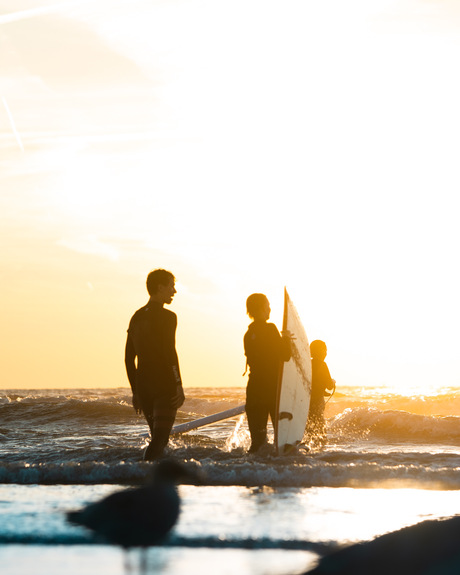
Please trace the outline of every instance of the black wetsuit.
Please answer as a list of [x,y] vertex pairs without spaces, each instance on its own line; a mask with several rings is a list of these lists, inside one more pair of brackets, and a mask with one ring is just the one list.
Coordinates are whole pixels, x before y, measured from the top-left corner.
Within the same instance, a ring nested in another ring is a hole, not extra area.
[[290,359],[291,353],[289,340],[282,338],[275,324],[259,320],[255,320],[249,327],[244,337],[244,349],[250,371],[246,393],[246,412],[252,441],[250,451],[255,452],[266,442],[268,414],[274,424],[277,398],[277,387],[282,363]]
[[324,433],[324,422],[325,396],[331,395],[326,390],[334,390],[334,384],[327,365],[323,360],[312,358],[312,391],[310,404],[307,430],[312,434],[320,434]]
[[[151,433],[151,442],[146,452],[145,459],[155,459],[161,455],[168,442],[170,432],[174,422],[176,411],[173,399],[182,388],[178,359],[175,346],[175,335],[177,324],[177,315],[156,302],[149,302],[147,305],[137,310],[131,319],[129,324],[125,355],[125,361],[128,377],[133,393],[138,399],[143,413],[149,425]],[[137,356],[137,366],[135,361]]]

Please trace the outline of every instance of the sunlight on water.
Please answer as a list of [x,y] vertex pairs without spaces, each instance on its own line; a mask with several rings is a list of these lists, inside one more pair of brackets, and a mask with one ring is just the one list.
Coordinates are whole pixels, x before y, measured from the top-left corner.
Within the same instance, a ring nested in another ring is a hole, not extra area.
[[225,447],[227,451],[241,447],[248,449],[250,444],[250,436],[248,431],[247,426],[244,426],[246,419],[245,413],[244,415],[243,413],[237,421],[233,430],[231,434],[226,440]]
[[420,383],[409,381],[402,385],[397,385],[373,386],[367,389],[363,387],[363,393],[373,394],[381,397],[398,395],[408,397],[421,397],[425,396],[432,397],[455,391],[457,388],[439,386],[437,383]]
[[22,575],[32,572],[36,575],[82,575],[159,575],[176,575],[180,574],[195,575],[233,575],[237,573],[241,575],[281,575],[301,573],[308,567],[313,565],[316,555],[307,551],[294,551],[287,553],[283,550],[201,549],[167,548],[155,548],[147,550],[147,562],[145,570],[140,568],[140,558],[138,553],[130,553],[128,558],[120,549],[103,545],[83,545],[54,547],[11,545],[0,549],[0,559],[2,563],[2,570],[9,575]]
[[443,491],[425,491],[417,489],[376,489],[360,490],[344,488],[340,489],[318,489],[306,490],[302,492],[300,505],[306,510],[302,526],[309,531],[308,535],[314,539],[333,540],[348,542],[371,539],[378,535],[417,523],[422,520],[450,516],[460,511],[460,493]]
[[[223,568],[214,572],[233,573],[237,564],[241,574],[285,574],[287,565],[291,565],[292,573],[302,572],[314,557],[308,550],[308,544],[344,544],[365,540],[428,519],[450,516],[460,509],[460,491],[424,491],[413,489],[386,489],[312,488],[308,489],[228,486],[195,486],[185,485],[178,488],[182,498],[182,514],[170,537],[170,544],[149,551],[149,573],[156,573],[162,560],[162,573],[170,575],[181,572],[175,568],[188,562],[187,573],[213,573],[217,561],[227,558],[232,569]],[[24,539],[34,541],[36,545],[25,547],[17,564],[25,573],[34,561],[43,559],[41,573],[55,573],[53,566],[47,564],[53,556],[56,566],[84,544],[89,551],[69,564],[68,573],[117,573],[123,566],[122,553],[116,547],[96,545],[86,530],[65,522],[65,511],[73,509],[120,489],[120,486],[94,485],[55,486],[0,486],[1,512],[5,520],[0,536],[13,538],[10,545],[0,545],[0,560],[11,568],[9,575],[20,573],[13,561],[13,552]],[[214,558],[208,557],[202,566],[199,561],[209,552],[208,541],[215,547]],[[253,552],[244,548],[246,542],[252,542]]]

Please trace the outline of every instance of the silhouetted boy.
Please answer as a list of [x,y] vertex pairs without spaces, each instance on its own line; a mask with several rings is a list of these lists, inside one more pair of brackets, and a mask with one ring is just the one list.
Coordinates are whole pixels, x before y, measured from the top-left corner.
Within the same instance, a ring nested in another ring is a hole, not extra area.
[[251,439],[250,453],[254,453],[266,442],[268,414],[275,425],[275,418],[277,395],[277,386],[282,363],[289,360],[291,356],[290,340],[287,335],[281,336],[276,326],[272,323],[266,323],[270,316],[270,303],[264,294],[256,293],[249,296],[246,303],[248,316],[253,319],[244,337],[244,348],[250,372],[246,392],[246,411]]
[[310,349],[312,364],[312,390],[307,427],[307,432],[312,436],[320,436],[324,435],[325,421],[324,417],[325,403],[325,397],[331,396],[335,388],[335,381],[331,378],[329,370],[327,365],[324,361],[327,355],[327,347],[324,341],[318,340],[314,340],[310,345]]
[[177,410],[185,401],[175,345],[175,335],[177,324],[177,315],[171,311],[163,308],[164,304],[170,304],[176,292],[174,275],[170,272],[160,268],[149,273],[147,279],[147,288],[150,298],[147,304],[135,312],[130,321],[125,351],[125,363],[128,377],[133,393],[133,406],[137,413],[143,413],[150,428],[151,440],[144,454],[144,459],[150,461],[161,457],[167,444]]

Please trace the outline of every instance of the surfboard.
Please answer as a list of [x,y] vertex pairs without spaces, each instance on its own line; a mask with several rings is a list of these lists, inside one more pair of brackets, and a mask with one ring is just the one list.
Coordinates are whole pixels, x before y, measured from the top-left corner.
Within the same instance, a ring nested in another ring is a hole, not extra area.
[[277,406],[275,428],[275,446],[278,454],[285,454],[290,452],[302,441],[308,417],[311,394],[312,376],[311,359],[308,338],[297,311],[285,287],[284,296],[283,330],[291,331],[293,338],[291,344],[292,354],[291,359],[283,364],[278,385]]
[[245,409],[245,405],[241,405],[236,407],[201,418],[188,422],[181,424],[176,425],[171,429],[171,434],[177,434],[182,433],[217,422],[218,421],[231,418],[244,413]]

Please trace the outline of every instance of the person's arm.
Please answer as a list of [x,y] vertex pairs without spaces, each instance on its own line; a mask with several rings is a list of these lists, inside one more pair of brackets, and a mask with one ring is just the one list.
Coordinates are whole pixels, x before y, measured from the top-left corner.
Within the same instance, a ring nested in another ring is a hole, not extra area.
[[141,409],[139,399],[137,394],[136,385],[136,358],[137,354],[136,354],[132,340],[128,332],[128,334],[125,349],[125,364],[128,378],[133,394],[133,407],[137,414],[141,414]]
[[172,408],[178,409],[182,406],[185,400],[185,395],[183,389],[178,360],[176,352],[176,361],[172,367],[173,375],[175,379],[176,387],[176,392],[172,399]]
[[325,382],[324,396],[328,397],[332,395],[335,390],[335,380],[332,379],[327,365],[328,364],[324,363],[324,384]]
[[244,354],[246,358],[246,364],[247,366],[250,362],[252,358],[252,352],[253,354],[252,345],[251,346],[252,342],[249,332],[246,332],[243,339]]
[[168,358],[168,362],[172,373],[172,383],[175,388],[175,392],[171,399],[171,404],[173,408],[177,409],[182,406],[185,400],[179,365],[178,357],[175,345],[175,336],[177,324],[177,316],[173,313],[168,332],[168,340],[165,347]]
[[292,356],[292,342],[293,336],[290,331],[286,330],[281,332],[281,359],[285,362],[289,361]]

